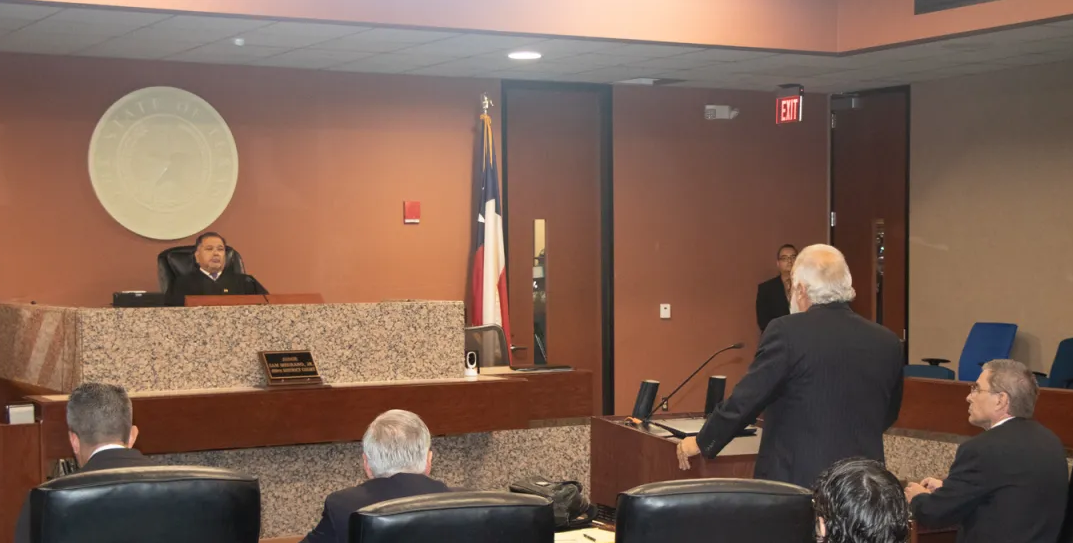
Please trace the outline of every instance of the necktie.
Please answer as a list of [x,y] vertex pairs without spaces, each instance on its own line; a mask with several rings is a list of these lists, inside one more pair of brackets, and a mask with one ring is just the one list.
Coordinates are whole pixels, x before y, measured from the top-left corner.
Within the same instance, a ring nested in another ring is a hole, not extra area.
[[212,280],[216,281],[219,275],[219,273],[212,273],[210,276]]

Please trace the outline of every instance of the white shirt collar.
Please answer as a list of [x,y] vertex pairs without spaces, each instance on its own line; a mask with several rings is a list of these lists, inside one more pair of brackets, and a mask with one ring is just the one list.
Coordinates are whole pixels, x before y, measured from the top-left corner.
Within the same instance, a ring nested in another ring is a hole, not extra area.
[[102,451],[114,449],[124,449],[128,448],[122,445],[114,444],[107,444],[109,445],[104,445],[96,449],[92,452],[87,460],[91,459],[93,456]]
[[219,279],[220,275],[222,275],[222,271],[218,272],[216,278],[213,278],[212,274],[204,269],[199,267],[200,271],[211,279],[215,281]]
[[1014,418],[1016,418],[1011,416],[1010,416],[992,425],[990,429],[993,429],[997,427]]

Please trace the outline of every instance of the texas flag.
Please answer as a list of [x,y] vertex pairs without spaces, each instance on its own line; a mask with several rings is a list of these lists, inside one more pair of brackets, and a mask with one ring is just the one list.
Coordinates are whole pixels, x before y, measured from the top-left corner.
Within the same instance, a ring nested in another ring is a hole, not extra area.
[[509,341],[510,335],[507,288],[505,267],[506,263],[503,232],[503,221],[497,170],[497,163],[490,116],[486,113],[481,115],[483,127],[482,142],[483,154],[479,182],[481,186],[481,196],[476,225],[476,241],[472,281],[472,302],[469,307],[471,324],[475,326],[493,324],[500,325]]

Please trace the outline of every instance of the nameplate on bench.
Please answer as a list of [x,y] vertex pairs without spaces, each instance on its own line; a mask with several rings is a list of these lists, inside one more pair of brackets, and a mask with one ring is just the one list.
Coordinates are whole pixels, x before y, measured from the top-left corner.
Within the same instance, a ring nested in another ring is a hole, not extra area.
[[259,355],[265,368],[268,386],[323,384],[310,350],[297,350],[295,351],[260,351]]

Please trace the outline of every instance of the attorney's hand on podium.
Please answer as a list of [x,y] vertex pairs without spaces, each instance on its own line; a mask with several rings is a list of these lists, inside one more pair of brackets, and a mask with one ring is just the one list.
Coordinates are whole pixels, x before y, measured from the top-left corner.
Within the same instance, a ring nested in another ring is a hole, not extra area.
[[923,479],[920,484],[927,490],[931,492],[935,491],[943,486],[943,481],[940,479],[930,477]]
[[689,458],[701,454],[695,435],[683,439],[679,442],[676,451],[680,469],[683,470],[690,470],[690,465]]

